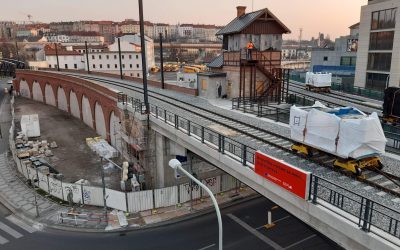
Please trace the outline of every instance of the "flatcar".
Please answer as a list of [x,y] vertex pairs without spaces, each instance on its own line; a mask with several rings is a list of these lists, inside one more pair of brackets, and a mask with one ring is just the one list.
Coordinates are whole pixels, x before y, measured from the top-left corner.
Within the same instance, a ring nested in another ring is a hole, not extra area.
[[[334,160],[332,165],[350,171],[357,175],[361,174],[363,169],[381,169],[383,166],[381,162],[380,156],[385,152],[386,140],[378,115],[375,113],[368,115],[353,107],[329,108],[318,102],[313,107],[300,107],[292,106],[290,112],[290,118],[291,138],[294,142],[291,148],[295,152],[300,153],[309,157],[313,157],[313,154],[318,151],[330,156],[326,161]],[[317,157],[322,157],[319,153]]]

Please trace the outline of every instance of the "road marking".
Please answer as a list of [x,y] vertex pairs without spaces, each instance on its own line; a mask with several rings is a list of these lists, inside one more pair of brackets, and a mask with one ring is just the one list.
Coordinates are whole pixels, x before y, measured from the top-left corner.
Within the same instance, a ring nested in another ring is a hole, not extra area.
[[14,224],[18,226],[26,231],[30,233],[32,233],[38,231],[34,228],[26,224],[15,217],[11,215],[5,218]]
[[286,249],[288,249],[297,245],[310,239],[318,235],[314,234],[306,238],[304,238],[304,239],[290,245],[285,248]]
[[211,245],[201,248],[198,250],[203,250],[208,249],[216,245],[217,244],[211,244]]
[[19,238],[23,236],[23,235],[18,232],[7,225],[1,222],[0,223],[0,229],[4,231],[9,234],[15,238]]
[[243,221],[239,219],[239,218],[232,214],[227,214],[227,216],[237,223],[243,227],[248,231],[258,238],[274,248],[275,249],[279,250],[283,250],[285,248],[283,248],[272,240],[259,232],[255,229],[253,228]]
[[7,239],[1,236],[0,237],[0,244],[2,245],[7,243],[8,242],[9,242]]
[[[285,217],[278,219],[274,221],[271,222],[274,224],[275,224],[280,221],[290,218],[292,216],[285,216]],[[265,227],[265,225],[263,225],[256,228],[258,230]]]

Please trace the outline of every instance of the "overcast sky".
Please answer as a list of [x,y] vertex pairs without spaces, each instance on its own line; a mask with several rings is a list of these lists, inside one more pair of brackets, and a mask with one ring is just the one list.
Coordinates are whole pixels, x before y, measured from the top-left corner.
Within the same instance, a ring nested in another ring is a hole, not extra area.
[[[303,38],[316,37],[320,31],[334,38],[343,35],[347,35],[349,26],[359,21],[360,15],[360,7],[367,4],[367,0],[254,0],[254,10],[268,8],[287,26],[291,29],[292,33],[285,38],[299,38],[299,28],[303,28]],[[0,20],[27,21],[26,14],[32,14],[32,20],[45,22],[56,21],[85,20],[107,20],[120,21],[126,18],[138,19],[138,9],[137,0],[13,0],[9,1],[1,0]],[[252,9],[252,0],[144,0],[145,19],[154,22],[164,22],[172,24],[181,23],[198,23],[224,25],[236,16],[236,5],[246,5],[249,13]]]

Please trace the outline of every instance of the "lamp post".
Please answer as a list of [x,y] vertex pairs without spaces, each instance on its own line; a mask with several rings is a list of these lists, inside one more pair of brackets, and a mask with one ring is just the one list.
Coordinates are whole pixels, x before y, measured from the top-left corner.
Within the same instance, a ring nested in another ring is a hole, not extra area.
[[217,202],[212,192],[208,187],[198,180],[188,172],[184,169],[182,167],[181,163],[176,159],[171,159],[169,162],[169,166],[174,169],[180,171],[192,180],[206,191],[209,195],[214,205],[216,212],[218,221],[219,231],[219,250],[223,250],[223,232],[221,215],[219,207]]
[[119,61],[120,73],[120,77],[121,81],[123,79],[123,75],[122,62],[121,47],[120,43],[120,39],[118,36],[118,47]]

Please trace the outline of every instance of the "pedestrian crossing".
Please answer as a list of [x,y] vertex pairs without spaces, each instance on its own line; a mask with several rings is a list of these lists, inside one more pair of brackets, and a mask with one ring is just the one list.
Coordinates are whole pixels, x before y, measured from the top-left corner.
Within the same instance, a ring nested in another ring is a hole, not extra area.
[[11,241],[19,239],[23,237],[27,234],[33,233],[37,231],[34,227],[30,226],[24,222],[12,215],[9,216],[5,218],[7,220],[0,220],[0,245],[3,245],[11,242]]

